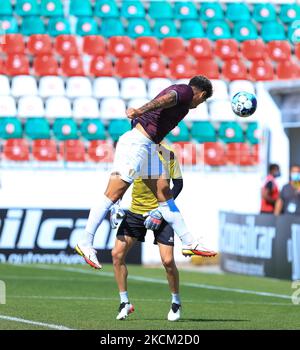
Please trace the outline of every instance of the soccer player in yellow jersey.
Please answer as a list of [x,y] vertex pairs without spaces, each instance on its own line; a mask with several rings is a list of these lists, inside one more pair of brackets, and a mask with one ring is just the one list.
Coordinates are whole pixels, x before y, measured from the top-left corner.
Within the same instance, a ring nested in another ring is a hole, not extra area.
[[[171,308],[168,314],[168,321],[174,321],[179,320],[180,316],[181,303],[179,293],[179,274],[174,259],[173,249],[174,245],[174,232],[172,228],[162,217],[158,209],[158,203],[156,197],[144,183],[140,177],[134,181],[131,206],[120,225],[117,234],[115,245],[112,252],[113,263],[116,281],[119,289],[120,297],[120,302],[119,313],[116,318],[121,321],[134,311],[134,307],[129,301],[127,289],[127,277],[128,273],[125,261],[126,255],[137,240],[143,242],[148,228],[154,229],[154,244],[158,244],[159,249],[162,262],[165,268],[170,290],[172,294],[172,303]],[[161,160],[173,183],[172,193],[175,199],[181,191],[183,186],[182,176],[179,164],[171,148],[165,144],[161,144],[158,152]],[[116,227],[116,218],[123,216],[122,209],[114,207],[111,214],[111,221],[112,227]]]

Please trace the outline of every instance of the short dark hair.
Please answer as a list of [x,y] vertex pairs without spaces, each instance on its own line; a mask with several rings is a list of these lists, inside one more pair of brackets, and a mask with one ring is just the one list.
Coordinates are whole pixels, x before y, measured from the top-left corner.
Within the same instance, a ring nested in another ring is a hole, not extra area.
[[275,163],[271,164],[269,166],[269,172],[271,172],[275,170],[279,169],[279,165]]
[[210,80],[204,76],[200,75],[196,76],[195,76],[190,80],[188,85],[196,87],[198,89],[206,92],[206,98],[207,98],[211,97],[213,93],[213,89],[212,84]]

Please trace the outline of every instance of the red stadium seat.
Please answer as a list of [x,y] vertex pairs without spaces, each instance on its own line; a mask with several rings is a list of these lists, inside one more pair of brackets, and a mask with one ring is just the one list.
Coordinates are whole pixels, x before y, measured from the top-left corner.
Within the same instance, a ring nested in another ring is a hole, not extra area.
[[190,40],[189,39],[188,53],[194,57],[197,58],[212,58],[213,56],[213,52],[212,45],[210,40],[206,38],[194,38]]
[[154,78],[167,77],[168,74],[166,65],[162,59],[158,57],[150,57],[152,58],[147,58],[143,61],[142,66],[142,70],[143,76],[147,77],[148,78]]
[[253,158],[250,146],[248,143],[228,143],[226,146],[226,154],[227,164],[237,165],[244,166],[250,166],[254,164]]
[[11,76],[24,75],[28,75],[30,74],[29,69],[29,61],[27,57],[27,56],[20,54],[10,54],[12,55],[8,55],[8,56],[5,63],[5,68],[6,74]]
[[29,146],[27,140],[23,139],[10,139],[5,142],[3,150],[3,155],[5,159],[15,161],[29,161]]
[[65,56],[62,61],[61,64],[63,75],[70,77],[73,76],[84,76],[85,74],[84,70],[83,63],[81,56],[71,55],[69,56]]
[[116,57],[120,57],[131,56],[132,54],[133,47],[132,46],[132,39],[126,36],[116,36],[108,39],[108,50],[110,54]]
[[120,77],[124,78],[129,77],[139,77],[140,75],[139,68],[139,64],[136,58],[132,57],[121,57],[119,58],[118,58],[115,64],[115,74]]
[[52,46],[52,41],[50,36],[46,34],[36,34],[38,35],[34,35],[30,36],[27,45],[28,51],[33,55],[52,55],[53,45]]
[[194,143],[190,142],[177,142],[172,144],[172,147],[176,156],[179,161],[181,165],[193,165],[197,164],[199,160],[198,157],[198,145]]
[[105,41],[103,37],[99,35],[92,35],[88,36],[83,37],[83,52],[89,55],[94,56],[104,55],[106,50],[106,46]]
[[76,162],[83,162],[86,160],[86,156],[85,147],[82,141],[80,140],[68,140],[60,144],[60,153],[63,158],[65,161]]
[[197,75],[202,75],[206,76],[210,79],[219,79],[220,76],[218,64],[216,62],[213,58],[202,58],[204,59],[199,59],[197,60],[195,69]]
[[113,162],[114,152],[113,142],[102,140],[95,140],[90,142],[88,149],[88,155],[91,161],[98,162],[106,163],[110,163]]
[[278,62],[277,69],[277,75],[279,79],[299,79],[300,77],[300,66],[295,62],[291,60],[286,60]]
[[266,48],[265,44],[262,40],[258,39],[259,40],[248,40],[244,41],[241,45],[241,51],[243,56],[249,60],[252,61],[264,59],[267,55],[266,54]]
[[204,162],[206,165],[215,166],[219,166],[224,165],[226,164],[225,151],[225,150],[222,144],[217,142],[216,143],[210,142],[203,144],[204,148]]
[[43,55],[35,57],[33,65],[34,71],[36,76],[54,76],[58,75],[59,71],[59,68],[58,63],[54,57],[55,56],[47,55]]
[[180,79],[189,78],[194,75],[194,65],[189,58],[183,57],[178,57],[171,60],[169,68],[170,68],[170,74],[171,78],[176,79]]
[[20,34],[8,34],[4,36],[3,35],[2,42],[3,43],[0,47],[2,47],[3,52],[7,54],[24,54],[25,52],[25,46],[23,38],[24,37]]
[[43,139],[39,140],[33,140],[32,151],[34,159],[38,160],[39,161],[57,161],[58,159],[58,155],[57,148],[56,144],[54,140]]
[[171,37],[167,38],[164,38],[161,42],[161,53],[171,59],[178,57],[183,57],[186,55],[186,51],[184,41],[182,38],[176,37]]
[[150,57],[158,57],[160,54],[159,48],[159,44],[157,39],[153,37],[140,37],[135,40],[135,50],[138,55],[145,58]]
[[238,43],[236,40],[232,39],[220,39],[215,42],[215,48],[214,52],[216,56],[217,56],[223,60],[238,58],[239,54],[239,48]]
[[60,35],[55,38],[55,41],[54,46],[57,53],[62,56],[69,55],[78,55],[79,51],[77,46],[76,37],[73,35]]
[[264,81],[273,80],[274,78],[274,70],[272,64],[268,61],[264,60],[261,60],[257,61],[253,61],[249,71],[251,79],[255,81]]
[[229,59],[231,60],[226,60],[222,69],[222,72],[225,78],[231,81],[234,80],[247,80],[248,77],[247,68],[243,62],[239,60],[235,59]]
[[91,76],[97,77],[108,76],[112,76],[113,74],[113,65],[111,59],[108,57],[98,56],[94,56],[96,57],[93,57],[90,63],[90,65],[89,72]]
[[290,59],[291,55],[291,47],[288,41],[272,41],[267,44],[267,51],[271,59],[273,59],[275,61],[281,61]]

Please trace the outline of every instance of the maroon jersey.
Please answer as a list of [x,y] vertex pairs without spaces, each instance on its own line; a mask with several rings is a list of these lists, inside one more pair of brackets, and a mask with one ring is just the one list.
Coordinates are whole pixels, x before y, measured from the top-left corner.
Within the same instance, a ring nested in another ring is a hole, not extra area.
[[170,108],[162,109],[158,109],[154,111],[144,113],[142,116],[135,118],[133,122],[133,127],[138,123],[140,123],[151,138],[155,143],[160,143],[163,139],[173,128],[177,126],[180,121],[188,114],[190,104],[193,98],[193,91],[190,85],[182,84],[175,84],[161,91],[161,93],[154,98],[156,98],[166,94],[171,91],[175,91],[177,95],[177,101],[176,105]]

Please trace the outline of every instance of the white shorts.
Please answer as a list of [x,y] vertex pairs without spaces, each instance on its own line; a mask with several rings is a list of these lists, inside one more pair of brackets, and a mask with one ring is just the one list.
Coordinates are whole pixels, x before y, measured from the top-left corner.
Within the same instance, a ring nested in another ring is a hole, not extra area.
[[157,150],[158,145],[156,144],[145,136],[138,130],[134,128],[121,136],[117,144],[116,149],[112,172],[120,174],[121,178],[128,183],[132,183],[136,178],[140,177],[149,179],[150,178],[157,178],[164,173],[164,168],[162,163],[159,158]]

